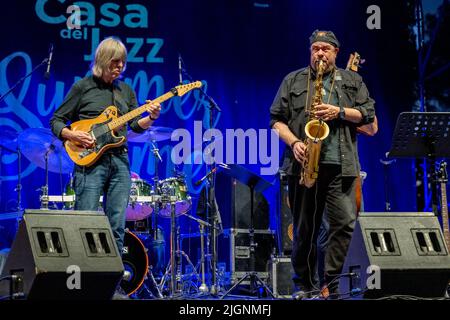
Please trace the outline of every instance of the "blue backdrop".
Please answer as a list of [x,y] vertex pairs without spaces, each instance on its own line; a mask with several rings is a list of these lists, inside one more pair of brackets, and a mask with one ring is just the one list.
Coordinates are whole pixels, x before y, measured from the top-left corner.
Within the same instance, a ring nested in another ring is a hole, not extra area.
[[[340,67],[345,67],[349,54],[356,49],[366,61],[360,72],[375,100],[380,130],[375,137],[359,137],[359,147],[362,167],[368,174],[364,187],[365,211],[384,211],[385,196],[385,175],[380,161],[389,149],[396,118],[400,112],[412,110],[412,103],[403,96],[411,93],[406,83],[415,77],[413,44],[408,42],[410,35],[404,26],[408,23],[405,4],[394,6],[387,1],[378,3],[381,9],[381,29],[370,30],[367,26],[367,7],[374,2],[334,1],[297,1],[204,0],[190,1],[167,0],[163,1],[107,1],[22,0],[5,3],[0,22],[3,42],[0,51],[0,94],[5,93],[11,86],[45,58],[50,44],[55,46],[50,80],[45,80],[43,67],[16,88],[0,105],[0,130],[9,129],[20,134],[25,129],[35,127],[49,128],[49,119],[73,83],[88,73],[93,49],[106,36],[117,36],[127,45],[129,56],[124,79],[136,90],[139,102],[157,97],[178,83],[178,54],[182,56],[185,69],[197,80],[204,80],[207,85],[205,89],[223,111],[216,115],[215,127],[221,129],[267,129],[269,121],[269,108],[283,77],[289,72],[307,65],[309,60],[309,35],[316,29],[329,29],[335,32],[342,45],[337,62]],[[163,105],[162,115],[155,125],[193,130],[194,121],[203,121],[205,129],[208,122],[208,104],[197,91],[181,99],[175,98]],[[390,197],[393,211],[415,211],[415,175],[412,160],[399,160],[390,167],[387,178]],[[3,148],[1,152],[1,195],[0,212],[12,212],[17,206],[17,195],[14,189],[17,183],[18,163],[17,155]],[[24,157],[21,162],[22,170],[22,208],[39,208],[39,189],[45,182],[45,171]],[[148,181],[153,177],[154,167],[148,143],[130,143],[130,158],[132,170]],[[205,173],[204,165],[183,165],[176,168],[186,173],[188,189],[195,199],[201,188],[192,184]],[[175,143],[170,141],[159,142],[163,160],[160,173],[161,178],[172,177],[174,165],[170,162],[170,151]],[[69,14],[65,12],[72,3],[81,7],[81,30],[68,30],[66,24]],[[269,202],[274,227],[278,187],[275,175],[263,176],[275,185],[264,193]],[[49,194],[59,194],[68,180],[68,175],[49,173]],[[402,55],[413,57],[410,63],[401,63],[398,50],[400,46]],[[247,168],[259,174],[260,164],[248,164]],[[182,226],[191,226],[191,221],[187,219]]]

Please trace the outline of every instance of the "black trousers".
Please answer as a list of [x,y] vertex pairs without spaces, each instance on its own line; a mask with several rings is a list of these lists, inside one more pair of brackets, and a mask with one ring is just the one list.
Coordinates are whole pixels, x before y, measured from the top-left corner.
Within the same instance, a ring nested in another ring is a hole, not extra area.
[[330,165],[320,164],[319,176],[313,187],[309,188],[299,185],[299,176],[289,176],[289,198],[293,216],[294,230],[294,237],[292,255],[292,261],[294,272],[294,284],[309,288],[317,287],[316,271],[317,265],[317,239],[322,221],[322,217],[325,207],[327,211],[327,219],[329,224],[328,243],[325,255],[325,279],[328,283],[341,273],[354,228],[356,217],[356,198],[355,193],[356,177],[341,177],[341,165]]

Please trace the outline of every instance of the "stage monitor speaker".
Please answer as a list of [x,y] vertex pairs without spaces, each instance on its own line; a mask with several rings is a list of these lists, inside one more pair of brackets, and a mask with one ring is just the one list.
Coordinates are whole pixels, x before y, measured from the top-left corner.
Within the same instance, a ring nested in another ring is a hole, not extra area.
[[94,300],[102,300],[111,299],[123,274],[124,268],[108,219],[102,212],[88,211],[34,210],[25,210],[23,217],[3,270],[2,277],[14,276],[15,281],[1,281],[0,290],[2,296],[22,297],[27,299],[62,300],[71,299]]
[[340,280],[340,288],[341,294],[356,293],[365,298],[376,298],[399,295],[405,295],[421,297],[444,297],[450,277],[450,258],[437,217],[430,213],[363,213],[358,218],[343,269],[343,274],[353,273],[353,276],[343,276]]

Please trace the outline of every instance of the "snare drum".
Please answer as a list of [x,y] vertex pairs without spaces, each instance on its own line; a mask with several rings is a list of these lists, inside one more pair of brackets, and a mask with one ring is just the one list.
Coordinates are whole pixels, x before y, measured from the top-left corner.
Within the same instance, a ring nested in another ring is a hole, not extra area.
[[131,221],[135,221],[144,219],[148,217],[152,213],[153,209],[150,204],[151,203],[142,202],[139,198],[143,196],[150,196],[152,190],[151,185],[144,180],[140,179],[132,178],[131,181],[131,185],[129,202],[128,206],[126,210],[126,220]]
[[[187,187],[184,179],[180,177],[172,177],[166,179],[159,182],[160,192],[162,196],[172,196],[176,197],[175,210],[176,216],[187,213],[191,207],[191,198],[188,193]],[[171,208],[170,204],[163,204],[159,212],[162,217],[171,218]]]
[[121,281],[121,287],[127,295],[130,295],[137,291],[142,285],[145,279],[148,269],[149,265],[149,261],[146,249],[143,244],[141,240],[133,233],[127,230],[126,230],[124,238],[124,243],[122,251],[122,259],[125,270],[130,272],[130,277],[126,281],[125,279]]

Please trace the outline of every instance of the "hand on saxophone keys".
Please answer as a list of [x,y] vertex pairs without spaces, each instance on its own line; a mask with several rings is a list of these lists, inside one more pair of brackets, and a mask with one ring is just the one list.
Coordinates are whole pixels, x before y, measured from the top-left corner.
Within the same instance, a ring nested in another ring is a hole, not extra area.
[[328,104],[320,104],[316,106],[315,107],[315,117],[322,119],[324,121],[329,121],[338,118],[340,109],[339,107]]
[[299,162],[303,164],[305,162],[306,158],[306,145],[301,141],[299,140],[293,144],[292,149],[295,159]]

